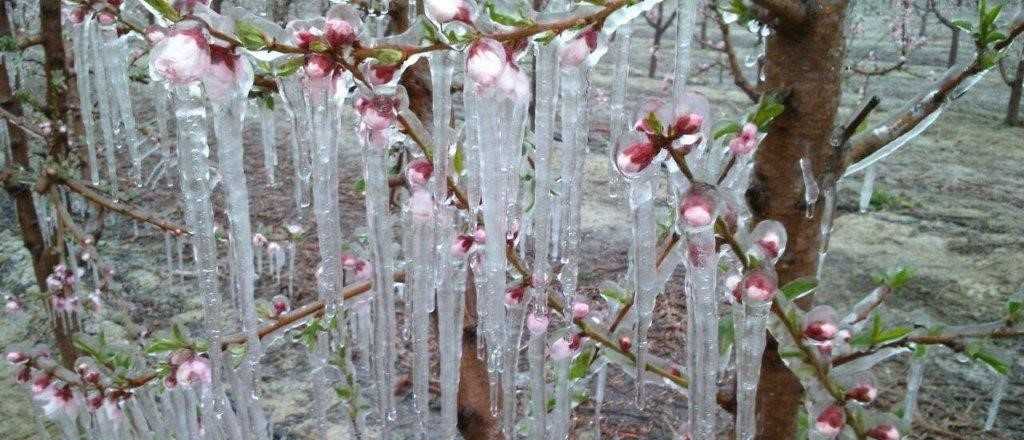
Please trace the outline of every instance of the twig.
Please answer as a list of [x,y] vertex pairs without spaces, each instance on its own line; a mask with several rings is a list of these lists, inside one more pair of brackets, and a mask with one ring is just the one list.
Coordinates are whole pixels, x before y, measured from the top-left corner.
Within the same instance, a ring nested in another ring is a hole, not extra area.
[[844,128],[841,136],[839,144],[841,148],[845,147],[847,143],[856,132],[858,127],[864,122],[871,112],[875,110],[880,103],[880,99],[876,96],[872,96],[865,105]]
[[756,103],[760,99],[760,95],[746,77],[741,67],[732,42],[731,31],[729,25],[725,21],[720,10],[716,7],[709,8],[713,11],[715,17],[715,21],[719,28],[722,38],[723,47],[719,49],[726,57],[728,67],[735,84],[752,102]]
[[0,116],[26,133],[45,140],[47,136],[43,131],[29,121],[25,117],[16,115],[1,107],[0,108]]
[[66,187],[70,190],[82,196],[88,200],[107,209],[135,219],[158,227],[174,235],[191,235],[191,233],[185,228],[145,212],[116,200],[112,199],[93,190],[86,184],[78,180],[65,178],[59,175],[56,170],[47,170],[47,175],[56,182]]

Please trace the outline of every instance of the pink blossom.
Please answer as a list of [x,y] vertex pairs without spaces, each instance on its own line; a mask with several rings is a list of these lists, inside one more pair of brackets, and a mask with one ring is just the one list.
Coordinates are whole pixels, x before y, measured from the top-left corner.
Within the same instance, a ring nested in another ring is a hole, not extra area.
[[710,193],[702,190],[693,190],[685,195],[680,205],[679,212],[686,226],[693,228],[698,228],[710,225],[714,221],[716,214],[715,203]]
[[163,80],[174,86],[182,86],[191,84],[202,79],[211,63],[211,57],[208,43],[200,28],[186,25],[173,30],[172,34],[161,40],[153,47],[150,57],[150,76],[157,80]]
[[253,241],[253,245],[260,248],[264,248],[268,245],[268,241],[266,237],[260,233],[254,233],[252,241]]
[[505,295],[505,304],[510,307],[518,305],[522,302],[525,292],[525,287],[522,285],[516,285],[506,290]]
[[524,102],[528,101],[531,95],[531,85],[529,76],[522,70],[512,64],[510,64],[500,76],[498,82],[498,88],[504,92],[511,99],[518,102]]
[[389,128],[394,122],[397,115],[397,111],[394,100],[389,97],[378,96],[374,97],[361,97],[357,99],[356,104],[357,110],[361,117],[361,127],[366,130],[373,132],[377,132]]
[[409,204],[410,212],[415,220],[421,222],[430,220],[433,216],[433,201],[432,196],[429,191],[421,188],[413,190],[412,194],[409,199]]
[[769,232],[757,241],[757,245],[762,249],[767,256],[774,258],[779,256],[780,246],[780,237],[775,232]]
[[469,254],[471,251],[475,250],[475,241],[473,235],[463,234],[455,237],[451,247],[451,254],[456,257],[462,258]]
[[872,384],[867,382],[863,382],[847,390],[846,395],[847,398],[854,400],[860,403],[866,404],[872,402],[877,396],[877,388]]
[[546,330],[550,321],[547,316],[543,314],[531,313],[527,318],[527,327],[531,335],[536,336],[543,334]]
[[616,164],[621,172],[628,175],[632,174],[636,174],[647,168],[652,162],[657,152],[655,147],[650,141],[640,141],[632,144],[618,153],[616,157]]
[[80,303],[78,296],[71,296],[53,295],[51,298],[51,303],[53,310],[59,312],[70,313],[78,311]]
[[564,338],[560,338],[553,342],[549,350],[549,355],[552,360],[559,361],[567,359],[572,356],[572,350],[570,347],[570,342]]
[[432,174],[433,170],[433,166],[431,162],[425,159],[416,159],[407,166],[406,173],[406,179],[412,187],[422,187],[426,185]]
[[96,14],[97,20],[101,25],[108,26],[112,24],[116,21],[116,17],[109,12],[105,11],[101,11]]
[[272,313],[271,317],[276,318],[286,313],[290,310],[290,304],[288,300],[285,296],[281,295],[277,295],[272,298],[271,303],[272,309]]
[[899,440],[900,436],[899,432],[893,425],[883,424],[870,429],[866,434],[870,438],[878,440]]
[[68,19],[70,23],[75,24],[81,24],[84,20],[86,13],[86,8],[82,7],[78,7],[68,10]]
[[366,79],[373,85],[382,85],[390,83],[394,79],[395,75],[398,71],[399,65],[391,65],[367,62],[365,65]]
[[356,32],[354,27],[347,21],[339,19],[326,19],[324,26],[324,38],[332,47],[337,48],[344,46],[350,45],[356,41]]
[[207,94],[213,101],[219,101],[234,96],[247,94],[254,81],[254,74],[250,65],[234,49],[216,45],[210,45],[211,64],[207,70],[207,74],[203,76],[203,83]]
[[212,380],[212,374],[210,365],[210,361],[205,358],[198,356],[193,356],[191,359],[187,360],[177,367],[176,378],[177,383],[183,385],[190,385],[194,383],[209,384]]
[[823,342],[830,340],[837,333],[837,328],[835,324],[831,322],[818,320],[807,324],[804,329],[804,336],[816,341]]
[[30,358],[27,354],[20,352],[13,351],[6,354],[6,358],[8,362],[14,365],[23,364],[27,363]]
[[16,313],[22,311],[23,307],[21,303],[18,299],[9,296],[6,302],[5,307],[6,312],[11,313]]
[[307,28],[294,31],[293,36],[296,46],[305,51],[309,51],[311,45],[315,42],[320,40],[322,33],[318,28]]
[[332,59],[324,55],[318,54],[310,54],[307,58],[304,67],[304,72],[306,76],[312,79],[319,79],[326,78],[334,72],[335,68],[335,64]]
[[757,145],[758,141],[758,129],[756,125],[749,123],[744,124],[739,134],[729,142],[729,151],[736,155],[747,154],[752,152]]
[[704,118],[701,114],[695,113],[686,113],[676,119],[675,123],[673,125],[673,133],[676,135],[691,135],[698,132],[701,128]]
[[82,403],[81,398],[68,384],[62,387],[54,388],[53,392],[48,394],[46,401],[43,407],[44,412],[48,417],[67,416],[75,416],[77,413]]
[[577,36],[562,47],[559,54],[559,58],[560,64],[564,67],[575,67],[581,64],[597,47],[598,32],[595,28],[591,27],[580,32]]
[[427,15],[431,18],[439,23],[444,23],[452,21],[460,21],[466,23],[471,23],[471,7],[465,0],[427,0],[424,5]]
[[572,313],[574,319],[582,319],[586,317],[589,313],[590,309],[589,305],[585,302],[575,302],[572,306]]
[[744,294],[744,299],[759,301],[771,301],[778,292],[777,281],[774,275],[768,272],[761,270],[757,270],[748,274],[741,283],[741,288]]
[[497,83],[507,67],[507,59],[504,47],[498,42],[492,39],[485,38],[481,38],[474,43],[469,47],[466,68],[467,75],[478,85],[484,87],[488,87]]
[[485,230],[481,227],[477,227],[479,228],[474,232],[474,239],[476,243],[481,245],[486,243],[486,234]]
[[815,428],[818,433],[830,438],[834,437],[840,433],[845,423],[845,414],[842,408],[836,405],[832,405],[825,408],[817,417],[815,423]]
[[582,344],[583,338],[580,333],[575,333],[570,336],[569,341],[569,346],[570,350],[575,351],[579,350]]
[[621,351],[625,352],[629,352],[632,347],[632,342],[630,337],[626,336],[621,336],[618,341],[618,344]]
[[364,280],[368,279],[372,274],[372,265],[365,260],[359,259],[355,264],[353,268],[354,272],[354,275],[357,280]]

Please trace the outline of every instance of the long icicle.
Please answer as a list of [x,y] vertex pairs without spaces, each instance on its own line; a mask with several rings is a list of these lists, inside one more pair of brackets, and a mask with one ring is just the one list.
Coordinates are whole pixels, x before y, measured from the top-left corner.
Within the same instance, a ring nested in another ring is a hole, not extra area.
[[629,183],[629,199],[632,216],[632,252],[633,257],[631,275],[634,294],[634,307],[637,317],[635,345],[636,353],[635,371],[636,391],[636,404],[642,408],[645,401],[644,374],[648,349],[647,333],[652,321],[654,308],[658,292],[655,288],[656,276],[656,255],[657,227],[654,212],[653,185],[649,176],[644,176]]
[[84,138],[87,148],[87,162],[90,174],[90,181],[95,185],[100,184],[96,139],[96,120],[94,114],[93,99],[90,70],[94,59],[91,55],[92,34],[90,30],[93,25],[91,16],[87,16],[84,22],[77,26],[74,33],[74,44],[76,79],[76,84],[79,97],[80,112],[84,130]]
[[[119,186],[117,171],[115,130],[113,124],[113,111],[105,63],[97,62],[92,64],[95,70],[93,77],[95,81],[95,93],[97,100],[97,106],[104,145],[103,149],[105,160],[107,182],[116,193]],[[110,38],[102,28],[95,24],[91,27],[92,31],[89,40],[91,44],[91,54],[94,60],[100,60],[106,55],[105,51],[106,43]]]
[[689,228],[685,229],[687,251],[683,259],[686,270],[686,275],[684,287],[687,303],[688,325],[693,329],[687,333],[689,338],[686,344],[688,356],[688,365],[692,383],[690,394],[689,408],[691,428],[695,438],[713,438],[716,433],[716,420],[717,404],[715,399],[717,384],[718,358],[718,317],[717,313],[718,299],[716,286],[718,265],[718,254],[715,250],[715,237],[712,224],[697,228]]
[[448,196],[447,179],[449,172],[449,148],[452,142],[450,123],[452,115],[452,99],[450,91],[456,61],[455,54],[444,52],[431,55],[430,64],[432,85],[433,143],[433,170],[430,184],[435,207],[434,257],[438,262],[435,273],[436,287],[436,308],[438,319],[438,349],[440,361],[441,405],[441,432],[443,440],[451,440],[457,437],[457,415],[458,367],[460,363],[462,338],[462,290],[457,287],[463,284],[464,278],[457,276],[453,278],[454,269],[446,239],[452,237],[454,232],[452,207],[447,203]]
[[142,154],[140,150],[140,142],[132,105],[127,61],[129,57],[128,44],[128,36],[115,36],[108,41],[107,48],[107,55],[103,58],[109,61],[107,72],[119,114],[125,142],[128,147],[131,166],[131,181],[137,187],[142,186]]

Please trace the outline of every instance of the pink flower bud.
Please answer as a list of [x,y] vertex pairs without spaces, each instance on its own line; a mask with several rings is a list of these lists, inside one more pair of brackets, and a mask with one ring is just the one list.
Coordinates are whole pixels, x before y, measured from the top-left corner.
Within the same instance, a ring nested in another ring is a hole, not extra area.
[[70,23],[75,24],[81,24],[84,20],[87,10],[83,7],[79,7],[73,8],[68,12],[68,19]]
[[40,394],[49,389],[52,382],[52,376],[48,373],[41,373],[34,378],[32,385],[32,390],[34,394]]
[[347,21],[339,19],[326,19],[324,26],[324,38],[332,47],[337,48],[344,46],[350,45],[356,41],[356,32],[354,27]]
[[254,233],[252,241],[253,241],[253,245],[260,248],[264,248],[268,245],[268,241],[266,237],[260,233]]
[[168,359],[168,364],[174,367],[178,367],[195,356],[195,355],[191,350],[187,349],[181,349],[173,351],[169,354]]
[[325,78],[333,73],[335,69],[335,64],[333,60],[325,55],[317,54],[310,54],[307,57],[304,67],[304,71],[307,76],[312,79],[320,79]]
[[846,395],[847,398],[865,404],[872,402],[877,396],[877,389],[872,383],[861,383],[847,390]]
[[679,210],[680,215],[685,225],[690,228],[699,228],[711,225],[714,221],[717,214],[716,203],[713,192],[709,189],[702,186],[695,186],[684,196],[681,202]]
[[589,27],[578,34],[575,38],[571,40],[562,47],[559,54],[559,58],[560,64],[564,67],[575,67],[579,65],[596,49],[597,45],[598,32],[595,28]]
[[372,265],[368,262],[364,260],[360,259],[355,262],[353,267],[354,275],[357,280],[364,280],[369,279],[372,274]]
[[748,122],[742,128],[739,134],[729,142],[729,147],[731,153],[738,155],[751,153],[757,145],[758,141],[758,129],[756,125]]
[[576,334],[571,335],[569,339],[569,348],[574,352],[580,349],[582,342],[582,335],[578,333],[574,333]]
[[451,247],[451,254],[456,257],[461,258],[469,254],[474,248],[474,239],[473,235],[463,234],[456,237],[455,238]]
[[629,352],[632,347],[632,343],[631,339],[627,336],[621,336],[618,341],[619,347],[621,351],[625,352]]
[[619,152],[616,158],[616,164],[620,172],[626,175],[631,175],[639,173],[648,167],[652,162],[657,152],[657,150],[651,142],[647,141],[640,141],[632,144]]
[[211,58],[207,41],[200,28],[194,25],[183,25],[179,23],[169,36],[159,41],[153,48],[150,55],[150,76],[157,80],[163,80],[175,86],[182,86],[191,84],[202,79],[211,63]]
[[5,307],[6,312],[11,313],[15,313],[21,311],[23,307],[21,303],[17,299],[13,298],[9,298],[6,302]]
[[673,126],[673,132],[677,135],[689,135],[697,133],[701,128],[704,119],[703,116],[697,113],[688,113],[677,118]]
[[19,352],[10,352],[5,356],[8,362],[15,365],[27,363],[30,358],[25,353]]
[[741,283],[741,288],[744,295],[744,300],[763,301],[771,301],[778,292],[777,281],[776,277],[771,273],[761,270],[757,270],[748,274]]
[[525,293],[525,289],[523,285],[516,285],[506,290],[505,295],[505,304],[510,307],[519,305],[522,301]]
[[177,369],[176,378],[177,382],[182,385],[190,385],[195,383],[208,384],[212,381],[210,361],[205,358],[199,356],[195,356],[180,365]]
[[585,302],[575,302],[572,306],[573,319],[582,319],[588,316],[590,310],[589,305]]
[[560,338],[551,344],[549,355],[552,360],[559,361],[567,359],[572,356],[572,351],[570,348],[570,342],[564,338]]
[[272,298],[271,302],[272,308],[272,317],[276,318],[286,313],[290,310],[290,304],[288,300],[285,296],[281,295],[277,295]]
[[116,17],[109,12],[105,11],[99,11],[96,15],[98,22],[102,25],[108,26],[116,22]]
[[382,85],[390,83],[393,79],[398,70],[399,65],[388,65],[377,63],[366,63],[366,77],[369,82],[374,85]]
[[18,383],[27,384],[31,379],[31,368],[27,366],[20,369],[15,378]]
[[102,407],[104,399],[103,395],[97,394],[92,396],[87,399],[87,408],[90,412],[94,412],[98,410]]
[[434,206],[432,196],[430,192],[424,189],[415,189],[409,199],[409,206],[413,219],[421,222],[430,220],[433,216],[433,210]]
[[107,3],[116,9],[119,8],[123,4],[123,0],[106,0],[106,4]]
[[100,380],[101,376],[99,372],[91,369],[82,374],[82,378],[85,382],[94,384],[98,384]]
[[865,434],[869,437],[876,440],[899,440],[900,436],[899,432],[894,426],[886,424],[882,424],[871,429]]
[[481,245],[486,243],[486,234],[485,230],[481,227],[477,227],[479,228],[474,232],[474,239],[478,245]]
[[69,385],[65,385],[62,387],[55,388],[52,393],[47,396],[48,400],[43,406],[43,410],[46,415],[53,417],[61,415],[72,416],[76,415],[81,405],[81,399]]
[[226,99],[241,94],[247,94],[254,80],[254,74],[251,67],[234,48],[215,45],[210,45],[211,64],[203,78],[203,82],[207,95],[216,102],[221,102]]
[[487,87],[495,85],[507,67],[507,61],[505,49],[500,43],[492,39],[485,38],[481,38],[471,45],[468,50],[466,69],[466,73],[478,86]]
[[543,334],[546,330],[550,321],[546,315],[535,313],[531,313],[527,318],[527,327],[531,335],[536,336]]
[[807,325],[804,330],[804,335],[809,338],[816,341],[822,342],[830,340],[834,336],[837,331],[837,327],[834,323],[825,321],[814,321]]
[[422,187],[426,185],[432,174],[433,170],[433,166],[431,162],[425,159],[416,159],[407,165],[406,174],[406,179],[412,187]]
[[320,30],[310,28],[306,29],[296,30],[293,34],[296,46],[305,51],[309,51],[312,44],[320,39]]
[[816,417],[815,428],[818,433],[830,438],[834,437],[840,433],[845,424],[845,414],[842,408],[836,405],[832,405],[827,407]]
[[439,23],[444,23],[452,21],[459,21],[467,24],[471,22],[471,8],[467,2],[463,0],[427,0],[424,5],[427,16]]
[[377,96],[373,97],[361,97],[356,100],[356,108],[361,118],[361,126],[365,129],[374,132],[384,130],[392,125],[397,115],[396,103],[392,98],[383,96]]

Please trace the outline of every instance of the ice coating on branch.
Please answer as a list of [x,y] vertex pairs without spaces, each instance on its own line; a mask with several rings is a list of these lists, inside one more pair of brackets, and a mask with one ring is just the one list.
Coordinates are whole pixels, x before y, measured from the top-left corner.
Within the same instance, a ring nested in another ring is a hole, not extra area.
[[873,166],[868,168],[865,172],[859,195],[858,208],[860,213],[865,213],[869,210],[874,190],[875,182],[878,170],[878,166]]
[[544,335],[550,321],[546,315],[535,313],[531,313],[527,318],[527,326],[531,335],[536,336]]
[[157,43],[151,51],[149,68],[150,76],[155,80],[162,80],[174,86],[183,86],[191,84],[203,78],[211,64],[211,58],[210,47],[201,26],[197,23],[189,21],[183,21],[168,30],[168,35]]
[[991,431],[993,428],[999,413],[1001,404],[1006,395],[1009,379],[1007,374],[1000,374],[994,386],[993,391],[992,400],[988,409],[984,427],[985,431]]

